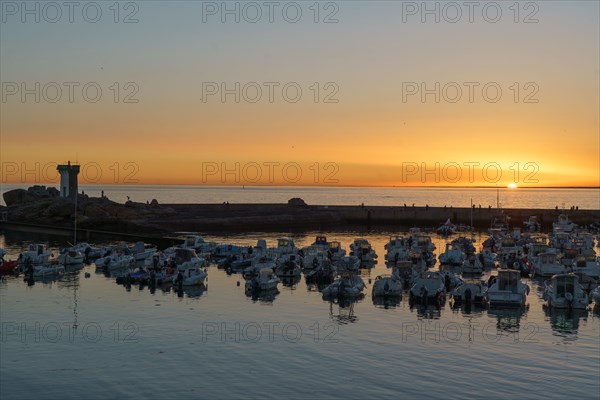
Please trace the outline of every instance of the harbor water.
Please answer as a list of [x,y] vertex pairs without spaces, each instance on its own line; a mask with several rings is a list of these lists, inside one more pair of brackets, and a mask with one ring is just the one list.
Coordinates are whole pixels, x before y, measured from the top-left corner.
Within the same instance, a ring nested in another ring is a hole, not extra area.
[[[209,267],[206,288],[185,289],[181,294],[171,289],[125,288],[90,266],[68,272],[56,280],[36,281],[31,286],[20,276],[6,276],[0,283],[1,331],[0,350],[0,397],[4,399],[85,398],[240,398],[348,398],[480,398],[491,399],[524,398],[536,399],[559,398],[597,399],[600,392],[600,319],[597,311],[549,311],[543,307],[541,280],[522,278],[532,287],[524,309],[453,308],[448,300],[442,307],[410,307],[406,295],[400,301],[374,302],[370,294],[375,276],[391,272],[383,262],[388,236],[399,232],[325,232],[330,240],[340,240],[345,249],[357,236],[371,241],[380,259],[373,269],[360,270],[367,287],[364,299],[344,304],[325,301],[315,287],[307,285],[303,279],[290,286],[279,285],[280,293],[273,297],[254,299],[245,295],[242,275],[230,275],[215,266]],[[7,249],[7,258],[15,258],[29,242],[47,242],[55,250],[65,245],[64,239],[42,235],[0,232],[0,247]],[[253,245],[262,237],[273,247],[276,238],[287,233],[255,233],[205,237],[211,241]],[[292,235],[298,247],[311,244],[319,231]],[[437,257],[449,239],[433,236]],[[476,234],[476,248],[487,236]]]

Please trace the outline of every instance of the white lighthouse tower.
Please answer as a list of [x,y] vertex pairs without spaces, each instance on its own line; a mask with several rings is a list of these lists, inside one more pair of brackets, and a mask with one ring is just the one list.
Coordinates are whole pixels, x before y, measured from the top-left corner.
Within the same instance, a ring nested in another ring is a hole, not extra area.
[[60,174],[60,197],[75,197],[78,192],[78,184],[77,177],[79,173],[80,169],[80,165],[71,165],[69,160],[67,165],[58,165],[57,168]]

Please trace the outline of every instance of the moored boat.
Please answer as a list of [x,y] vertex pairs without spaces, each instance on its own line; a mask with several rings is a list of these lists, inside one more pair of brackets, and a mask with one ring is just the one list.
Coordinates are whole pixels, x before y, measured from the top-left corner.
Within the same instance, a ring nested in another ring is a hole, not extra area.
[[557,308],[580,309],[585,309],[589,304],[589,298],[579,281],[579,277],[574,274],[559,274],[552,277],[552,278],[545,282],[544,297],[549,307]]
[[526,297],[529,292],[529,286],[520,281],[520,271],[508,269],[498,270],[498,275],[492,279],[491,284],[488,289],[486,298],[490,306],[523,306],[526,301]]

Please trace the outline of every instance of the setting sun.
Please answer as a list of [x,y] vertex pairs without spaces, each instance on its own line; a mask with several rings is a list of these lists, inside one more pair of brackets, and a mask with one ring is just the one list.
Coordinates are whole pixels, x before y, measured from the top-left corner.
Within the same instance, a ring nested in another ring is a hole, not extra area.
[[506,186],[509,188],[516,188],[518,187],[516,183],[511,183]]

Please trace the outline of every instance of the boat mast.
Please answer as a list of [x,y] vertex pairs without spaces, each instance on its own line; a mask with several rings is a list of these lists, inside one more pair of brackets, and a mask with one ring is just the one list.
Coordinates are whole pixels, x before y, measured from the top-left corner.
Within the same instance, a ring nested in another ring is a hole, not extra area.
[[77,236],[76,232],[77,228],[77,204],[78,194],[76,190],[75,197],[75,208],[74,227],[74,241],[73,246],[77,245],[76,244],[76,240]]

